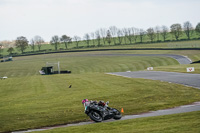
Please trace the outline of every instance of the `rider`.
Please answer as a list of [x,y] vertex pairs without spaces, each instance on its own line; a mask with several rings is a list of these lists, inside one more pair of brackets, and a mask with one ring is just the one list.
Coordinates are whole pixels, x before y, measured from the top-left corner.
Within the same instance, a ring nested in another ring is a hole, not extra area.
[[84,99],[83,101],[82,99],[82,104],[85,106],[89,106],[89,104],[94,103],[99,105],[100,106],[105,106],[105,102],[103,101],[99,101],[98,103],[95,101],[89,101],[88,99]]
[[82,99],[82,103],[84,106],[88,106],[90,103],[88,99],[84,99],[83,101]]

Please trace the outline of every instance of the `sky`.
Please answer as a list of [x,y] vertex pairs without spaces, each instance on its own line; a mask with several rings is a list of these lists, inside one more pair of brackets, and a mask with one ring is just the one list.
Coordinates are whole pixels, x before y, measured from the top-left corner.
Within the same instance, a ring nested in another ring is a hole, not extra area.
[[76,35],[82,38],[85,33],[90,33],[95,31],[101,28],[108,28],[111,26],[115,26],[118,28],[128,28],[132,27],[139,28],[146,30],[147,28],[165,25],[165,26],[169,27],[173,24],[178,23],[182,24],[187,21],[190,21],[194,28],[200,21],[200,0],[132,0],[0,0],[0,41],[5,40],[14,40],[20,36],[24,36],[30,41],[34,36],[39,35],[47,42],[51,40],[52,36],[56,35],[61,36],[65,34],[71,37]]

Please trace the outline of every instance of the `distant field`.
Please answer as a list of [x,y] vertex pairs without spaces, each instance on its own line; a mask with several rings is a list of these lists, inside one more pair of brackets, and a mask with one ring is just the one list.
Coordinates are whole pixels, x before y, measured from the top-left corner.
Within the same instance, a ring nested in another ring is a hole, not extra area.
[[[146,118],[142,118],[130,120],[118,121],[107,123],[98,123],[89,125],[77,126],[73,127],[61,128],[50,130],[43,131],[39,132],[39,133],[54,133],[52,132],[60,133],[64,133],[62,132],[69,133],[75,132],[78,133],[86,133],[84,132],[93,133],[91,132],[100,133],[105,133],[103,132],[110,133],[199,133],[200,129],[200,112],[192,112],[190,113],[177,114],[171,115],[154,117]],[[38,132],[32,132],[34,133],[38,133]]]
[[[61,51],[66,50],[68,51],[73,50],[85,50],[102,49],[122,49],[127,48],[125,49],[132,48],[200,48],[200,40],[194,40],[190,41],[186,41],[170,42],[150,43],[134,44],[134,43],[130,45],[131,44],[124,44],[124,43],[121,45],[115,45],[113,44],[109,46],[108,44],[104,45],[103,44],[100,46],[98,48],[96,42],[95,45],[92,47],[87,47],[87,46],[84,41],[79,43],[79,48],[76,48],[76,44],[75,43],[69,44],[68,49],[66,49],[64,44],[62,44],[58,45],[58,49]],[[44,51],[39,53],[51,52],[54,51],[54,46],[50,44],[43,44],[40,51]],[[24,52],[33,53],[31,47],[29,46]],[[8,55],[7,49],[4,49],[2,54],[4,55]],[[21,54],[21,51],[15,49],[14,53]],[[35,48],[36,53],[37,52],[39,52],[38,49],[37,45]],[[94,45],[92,43],[92,41],[90,45]]]

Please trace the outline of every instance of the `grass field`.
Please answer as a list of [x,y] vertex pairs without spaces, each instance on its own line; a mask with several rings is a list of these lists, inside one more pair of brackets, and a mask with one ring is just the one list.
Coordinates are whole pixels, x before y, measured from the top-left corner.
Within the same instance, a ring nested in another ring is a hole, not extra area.
[[17,57],[13,59],[15,61],[11,62],[0,63],[1,66],[0,73],[7,76],[12,77],[28,76],[33,75],[39,75],[39,71],[42,67],[46,65],[46,62],[53,62],[60,61],[61,69],[62,70],[71,70],[73,74],[88,73],[92,73],[96,72],[98,73],[107,72],[111,72],[126,71],[131,70],[129,71],[143,70],[150,66],[158,66],[175,65],[179,63],[175,60],[170,58],[162,57],[141,57],[119,56],[99,56],[89,55],[87,54],[97,53],[95,52],[90,52],[86,53],[63,53],[59,54],[41,55],[33,56]]
[[[76,74],[68,75],[36,76],[12,78],[2,81],[1,84],[0,100],[1,100],[0,107],[0,124],[1,126],[0,131],[8,131],[38,127],[52,125],[81,121],[89,119],[83,112],[83,107],[80,101],[85,98],[96,100],[106,100],[110,101],[110,106],[114,107],[119,109],[123,107],[125,111],[125,114],[135,114],[143,112],[147,112],[151,110],[155,110],[173,107],[194,102],[200,100],[200,91],[196,89],[175,84],[170,84],[163,82],[147,80],[123,78],[99,73],[100,74]],[[70,90],[67,86],[72,83],[72,87]]]
[[[51,130],[41,131],[41,133],[64,133],[62,132],[69,133],[75,132],[78,133],[84,133],[86,132],[91,133],[95,132],[96,133],[124,133],[199,133],[200,129],[200,112],[192,112],[190,113],[177,114],[173,115],[161,116],[145,118],[142,118],[130,120],[118,121],[107,123],[99,123],[75,127],[60,128]],[[32,133],[36,133],[38,132],[34,132]]]
[[[143,70],[150,66],[158,67],[163,66],[163,67],[180,66],[177,61],[171,58],[161,57],[156,57],[106,56],[95,56],[92,54],[115,53],[117,52],[107,51],[105,52],[66,53],[50,54],[33,56],[17,57],[12,59],[15,61],[0,63],[0,76],[8,76],[8,79],[4,80],[0,80],[0,128],[0,132],[26,129],[52,125],[68,123],[80,121],[85,121],[89,119],[83,112],[83,107],[81,104],[81,100],[85,98],[96,100],[106,100],[110,101],[110,106],[119,109],[123,107],[125,111],[125,114],[133,114],[178,106],[200,100],[200,90],[176,84],[170,84],[163,82],[148,80],[124,78],[105,74],[106,72],[131,71]],[[41,76],[38,72],[45,63],[53,61],[60,61],[61,69],[71,70],[73,74],[49,75]],[[175,53],[179,54],[184,53],[198,61],[199,55],[198,51],[162,51],[165,53]],[[139,51],[118,51],[118,53],[135,53]],[[163,53],[160,51],[148,51],[150,53]],[[72,89],[67,88],[72,83]],[[147,51],[140,51],[142,53]]]

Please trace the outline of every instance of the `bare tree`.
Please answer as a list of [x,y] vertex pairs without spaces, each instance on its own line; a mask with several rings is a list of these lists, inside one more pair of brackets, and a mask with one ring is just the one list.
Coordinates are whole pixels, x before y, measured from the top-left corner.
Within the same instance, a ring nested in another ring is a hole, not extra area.
[[183,25],[183,29],[188,39],[189,41],[190,39],[190,38],[194,31],[192,24],[188,21],[186,21]]
[[123,37],[122,39],[123,35],[122,30],[118,29],[117,34],[118,41],[121,46],[122,41]]
[[158,41],[160,41],[160,37],[161,27],[160,26],[156,26],[154,31],[156,32],[157,40]]
[[101,43],[101,39],[100,32],[98,29],[95,33],[95,36],[98,43],[98,46],[102,45],[99,43]]
[[31,39],[30,42],[31,48],[33,51],[34,53],[35,49],[35,43],[34,39]]
[[152,43],[154,41],[155,37],[155,33],[153,28],[148,28],[147,31],[147,35],[151,41]]
[[127,39],[129,40],[128,28],[127,30],[127,28],[123,28],[122,31],[124,37],[124,41],[126,45]]
[[89,47],[90,39],[90,35],[87,33],[86,33],[83,38],[84,38],[85,42],[86,42],[88,47]]
[[169,31],[168,27],[163,25],[161,28],[161,33],[160,33],[163,38],[164,41],[166,41],[166,38]]
[[140,30],[138,28],[132,28],[132,34],[133,32],[132,38],[135,40],[135,44],[137,41],[138,36],[139,38]]
[[91,32],[93,33],[90,33],[91,38],[92,40],[94,46],[95,44],[95,33]]
[[26,37],[20,36],[19,38],[18,36],[15,42],[15,46],[20,49],[23,54],[24,50],[28,47],[28,39],[27,41]]
[[[130,45],[132,42],[132,32],[131,28],[124,28],[123,31],[126,39],[127,38],[129,42]],[[125,42],[126,44],[126,40],[124,38]]]
[[146,33],[143,29],[139,29],[139,34],[140,42],[142,43],[144,38],[146,34]]
[[171,33],[176,39],[177,41],[182,33],[182,29],[181,24],[177,24],[179,23],[175,24],[174,24],[170,26],[171,32]]
[[36,35],[33,39],[36,46],[37,45],[40,52],[41,48],[41,47],[44,42],[43,38],[42,37],[37,35],[37,37]]
[[76,44],[76,48],[78,48],[79,42],[81,41],[81,37],[75,35],[73,38],[73,40],[74,40]]
[[199,33],[200,35],[200,23],[197,24],[195,29],[196,33]]
[[100,31],[100,35],[102,38],[104,44],[105,46],[106,41],[106,37],[107,33],[105,32],[108,31],[104,28],[101,28]]
[[112,41],[112,37],[110,31],[111,30],[107,30],[107,34],[106,39],[109,45],[110,45],[110,44]]
[[118,30],[116,26],[113,26],[109,27],[110,32],[114,43],[115,45],[116,43],[117,32]]
[[72,42],[72,38],[66,35],[62,35],[62,37],[60,39],[61,42],[65,44],[65,48],[67,49],[70,42],[71,43]]
[[60,38],[56,35],[54,36],[53,36],[50,42],[53,46],[54,45],[56,51],[58,48],[58,46],[60,42]]

